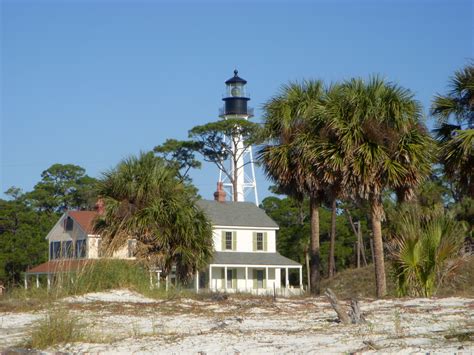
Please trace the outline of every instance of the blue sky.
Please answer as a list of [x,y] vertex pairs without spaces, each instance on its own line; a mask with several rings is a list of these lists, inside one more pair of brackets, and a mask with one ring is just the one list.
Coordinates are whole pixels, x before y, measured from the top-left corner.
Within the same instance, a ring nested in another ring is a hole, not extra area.
[[[0,179],[2,192],[13,185],[28,191],[39,181],[41,172],[54,163],[70,163],[83,166],[91,176],[99,177],[101,172],[112,167],[126,156],[151,149],[168,138],[185,139],[190,128],[217,119],[225,82],[236,67],[246,80],[258,121],[263,103],[278,91],[281,85],[291,80],[319,78],[329,82],[377,73],[412,90],[427,112],[434,93],[445,92],[449,76],[473,57],[473,2],[456,0],[436,1],[142,1],[40,1],[2,0],[1,5],[1,122]],[[206,164],[202,170],[193,172],[192,176],[203,197],[211,199],[218,176],[217,168]],[[257,178],[260,195],[266,197],[269,184],[259,171]]]

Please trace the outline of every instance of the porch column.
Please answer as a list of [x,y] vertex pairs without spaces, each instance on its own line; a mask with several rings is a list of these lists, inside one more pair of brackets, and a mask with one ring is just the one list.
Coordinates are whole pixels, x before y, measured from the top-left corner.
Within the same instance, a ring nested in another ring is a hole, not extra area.
[[227,292],[227,266],[224,266],[224,288]]
[[39,276],[40,275],[36,274],[36,288],[39,288],[40,284],[39,286]]
[[248,268],[246,265],[245,270],[245,289],[247,293],[248,290]]
[[268,267],[265,267],[265,277],[266,281],[265,285],[266,283],[265,287],[266,285],[265,289],[268,288],[269,284],[268,286],[269,281],[268,283],[269,280],[268,275],[269,277],[268,271]]
[[285,287],[287,288],[289,287],[289,283],[288,270],[289,270],[287,266],[285,269]]
[[199,271],[196,271],[195,279],[195,283],[196,293],[199,293]]
[[212,265],[210,265],[209,268],[209,289],[212,290]]
[[302,268],[300,265],[299,270],[299,274],[300,288],[302,291],[303,287],[302,272]]

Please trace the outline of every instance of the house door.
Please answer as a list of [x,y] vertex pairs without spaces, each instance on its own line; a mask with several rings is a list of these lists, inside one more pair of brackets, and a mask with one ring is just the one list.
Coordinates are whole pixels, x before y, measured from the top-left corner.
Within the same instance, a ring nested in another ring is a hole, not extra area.
[[257,270],[257,288],[264,288],[264,281],[263,283],[264,277],[264,271],[262,270]]
[[227,288],[232,289],[233,287],[233,281],[232,283],[233,277],[233,270],[231,269],[227,269]]

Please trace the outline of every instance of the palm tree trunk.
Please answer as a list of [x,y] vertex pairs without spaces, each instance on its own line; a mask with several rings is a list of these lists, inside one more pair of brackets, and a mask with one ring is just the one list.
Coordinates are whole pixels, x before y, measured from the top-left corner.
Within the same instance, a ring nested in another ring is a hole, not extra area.
[[320,242],[319,219],[319,209],[320,203],[316,198],[312,197],[310,199],[310,212],[311,216],[310,220],[311,232],[311,246],[310,250],[311,254],[311,273],[310,278],[311,292],[314,296],[320,294]]
[[336,228],[336,217],[337,217],[336,213],[337,208],[336,199],[333,199],[332,204],[331,226],[330,243],[329,251],[328,270],[328,277],[330,278],[334,277],[335,273],[335,250]]
[[374,256],[376,284],[376,294],[378,298],[382,297],[386,295],[386,282],[384,260],[382,233],[381,223],[383,212],[383,207],[380,196],[371,199],[371,214],[374,245]]

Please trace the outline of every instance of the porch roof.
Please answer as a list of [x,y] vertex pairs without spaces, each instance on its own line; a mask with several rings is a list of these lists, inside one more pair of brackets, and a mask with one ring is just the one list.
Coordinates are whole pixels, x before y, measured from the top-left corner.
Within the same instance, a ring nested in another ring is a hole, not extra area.
[[87,264],[95,261],[92,259],[58,259],[56,260],[51,260],[36,266],[26,271],[26,275],[31,275],[52,274],[64,272],[74,272],[83,267]]
[[258,252],[215,252],[212,264],[229,265],[263,265],[282,266],[286,266],[301,267],[301,265],[297,262],[285,257],[278,253]]

